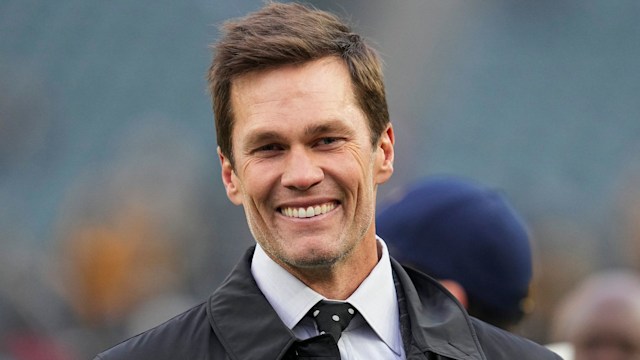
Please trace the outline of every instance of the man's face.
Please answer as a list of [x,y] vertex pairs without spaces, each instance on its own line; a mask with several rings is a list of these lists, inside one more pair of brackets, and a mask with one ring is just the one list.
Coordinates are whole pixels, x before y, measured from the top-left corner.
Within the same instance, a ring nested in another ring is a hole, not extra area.
[[579,329],[572,340],[575,345],[575,360],[640,360],[640,306],[635,302],[610,300],[604,301],[589,309],[588,313],[583,314]]
[[353,257],[361,251],[375,251],[375,230],[373,223],[377,185],[384,182],[391,176],[393,155],[393,131],[389,125],[374,148],[371,144],[368,121],[356,103],[346,65],[337,58],[325,58],[296,66],[287,66],[267,71],[251,73],[237,78],[232,84],[232,103],[234,114],[233,142],[234,166],[219,151],[222,167],[222,177],[230,200],[236,204],[242,204],[252,233],[256,240],[271,257],[285,267],[302,268],[326,267]]

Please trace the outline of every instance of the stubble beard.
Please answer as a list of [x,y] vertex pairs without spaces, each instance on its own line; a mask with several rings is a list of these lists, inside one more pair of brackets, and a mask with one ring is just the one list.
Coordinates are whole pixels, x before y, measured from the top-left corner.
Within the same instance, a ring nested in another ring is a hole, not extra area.
[[281,241],[267,241],[268,235],[252,230],[254,237],[266,253],[275,261],[285,268],[294,271],[299,270],[303,272],[321,274],[326,272],[339,264],[344,262],[349,258],[364,239],[370,225],[371,219],[362,219],[356,222],[362,224],[352,235],[358,238],[354,241],[350,241],[347,228],[337,235],[340,240],[337,250],[328,252],[324,252],[312,249],[305,256],[287,255],[285,242],[283,241],[284,237],[280,234],[276,233],[272,240],[279,239]]

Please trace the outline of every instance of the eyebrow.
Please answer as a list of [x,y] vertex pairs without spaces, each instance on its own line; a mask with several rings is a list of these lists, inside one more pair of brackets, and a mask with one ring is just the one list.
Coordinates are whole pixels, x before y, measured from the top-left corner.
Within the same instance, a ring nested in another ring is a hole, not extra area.
[[273,142],[278,142],[282,140],[282,136],[277,133],[279,132],[268,130],[266,131],[261,131],[248,135],[247,139],[245,144],[247,148],[251,148],[259,144],[263,144]]
[[328,133],[337,133],[344,134],[348,136],[354,136],[354,130],[348,127],[338,120],[330,120],[319,124],[313,124],[305,128],[305,135],[311,137],[312,137]]

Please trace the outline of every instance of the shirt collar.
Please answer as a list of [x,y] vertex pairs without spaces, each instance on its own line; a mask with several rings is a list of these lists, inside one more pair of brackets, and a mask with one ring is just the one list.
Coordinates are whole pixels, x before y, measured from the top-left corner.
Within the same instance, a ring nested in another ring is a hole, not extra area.
[[397,354],[401,353],[403,344],[400,329],[399,311],[396,290],[394,283],[390,258],[386,245],[383,240],[378,237],[378,245],[382,255],[378,263],[369,275],[361,284],[358,288],[347,300],[350,303],[357,309],[377,335]]
[[[346,300],[356,308],[372,329],[385,344],[396,353],[401,353],[403,344],[399,328],[399,311],[389,254],[386,245],[383,240],[378,237],[377,242],[382,255],[375,267],[354,293]],[[285,325],[291,329],[305,316],[309,309],[324,297],[307,286],[271,259],[257,243],[251,266],[251,271],[256,283]]]
[[283,322],[290,330],[304,317],[311,307],[324,298],[322,296],[307,286],[279,265],[268,256],[258,243],[256,246],[251,265],[251,272],[258,286]]

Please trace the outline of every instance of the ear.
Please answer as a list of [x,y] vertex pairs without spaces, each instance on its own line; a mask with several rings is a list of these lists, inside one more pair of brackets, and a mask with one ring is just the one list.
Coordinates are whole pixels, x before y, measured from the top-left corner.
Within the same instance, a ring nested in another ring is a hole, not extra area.
[[376,164],[377,169],[375,179],[376,184],[381,184],[387,181],[393,173],[394,149],[394,143],[395,141],[393,128],[391,123],[389,123],[386,129],[381,135],[377,145]]
[[456,297],[456,298],[463,306],[466,310],[468,307],[468,298],[466,292],[460,283],[454,280],[445,279],[439,281],[450,293]]
[[221,166],[221,174],[222,180],[226,190],[226,193],[231,202],[237,205],[242,205],[242,193],[241,195],[239,180],[236,175],[230,160],[222,154],[220,147],[218,147],[217,150]]

